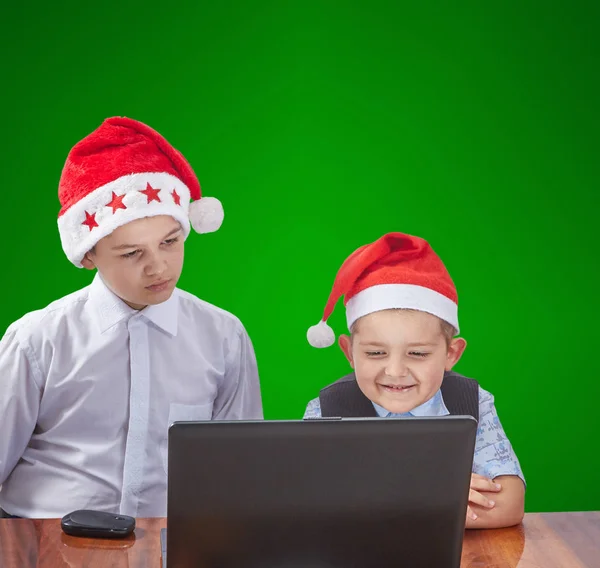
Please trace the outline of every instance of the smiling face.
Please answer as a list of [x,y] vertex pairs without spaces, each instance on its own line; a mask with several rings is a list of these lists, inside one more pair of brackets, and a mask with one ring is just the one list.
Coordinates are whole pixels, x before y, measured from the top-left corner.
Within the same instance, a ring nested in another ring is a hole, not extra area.
[[406,413],[432,398],[441,386],[445,370],[450,370],[460,358],[466,346],[465,339],[448,337],[440,319],[430,314],[419,311],[395,309],[374,312],[359,319],[353,327],[352,337],[341,336],[338,343],[354,370],[358,385],[367,398],[393,413]]
[[184,235],[180,223],[170,216],[163,215],[139,219],[118,227],[114,232],[100,240],[92,251],[88,252],[82,261],[84,267],[90,269],[97,268],[104,282],[113,292],[134,309],[142,309],[148,305],[159,304],[169,299],[181,275],[184,255]]

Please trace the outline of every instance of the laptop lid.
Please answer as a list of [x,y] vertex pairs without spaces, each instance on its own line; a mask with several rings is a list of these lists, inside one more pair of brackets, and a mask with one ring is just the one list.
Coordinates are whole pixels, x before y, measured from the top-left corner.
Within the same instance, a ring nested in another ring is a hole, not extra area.
[[472,417],[453,416],[429,418],[388,419],[328,419],[297,421],[176,422],[169,429],[168,471],[167,568],[387,568],[400,565],[414,568],[438,566],[459,568],[477,424]]

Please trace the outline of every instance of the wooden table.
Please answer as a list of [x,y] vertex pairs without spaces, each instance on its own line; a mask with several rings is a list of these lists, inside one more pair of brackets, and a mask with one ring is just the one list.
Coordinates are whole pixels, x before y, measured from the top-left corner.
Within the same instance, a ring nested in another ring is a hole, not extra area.
[[[600,512],[582,513],[553,513],[527,514],[523,525],[507,529],[466,531],[461,568],[600,568]],[[95,540],[69,537],[61,532],[59,520],[18,520],[0,520],[0,568],[61,568],[65,567],[90,568],[160,568],[160,553],[159,530],[167,525],[165,519],[139,519],[134,537],[120,541]]]

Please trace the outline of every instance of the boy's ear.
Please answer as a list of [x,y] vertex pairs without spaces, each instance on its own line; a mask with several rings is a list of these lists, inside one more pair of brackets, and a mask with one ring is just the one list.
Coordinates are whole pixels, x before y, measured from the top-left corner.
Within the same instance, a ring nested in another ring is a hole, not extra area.
[[347,359],[352,369],[354,369],[352,354],[352,341],[350,337],[346,335],[340,335],[338,341],[339,346]]
[[85,254],[85,255],[81,261],[82,266],[88,270],[92,270],[96,267],[90,256],[89,252]]
[[459,361],[466,348],[467,344],[466,339],[458,337],[452,339],[448,347],[448,351],[445,366],[445,370],[448,371],[452,370],[453,366]]

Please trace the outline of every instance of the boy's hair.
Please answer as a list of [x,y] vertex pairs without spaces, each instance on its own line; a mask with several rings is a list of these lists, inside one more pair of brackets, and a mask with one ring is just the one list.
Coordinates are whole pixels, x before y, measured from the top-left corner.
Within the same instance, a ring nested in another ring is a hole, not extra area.
[[[437,318],[440,323],[442,333],[445,339],[448,346],[457,333],[457,330],[451,324],[440,318]],[[354,322],[350,330],[351,341],[353,339],[353,335],[357,332],[357,328],[359,323],[362,318],[360,318]],[[420,310],[416,310],[407,308],[392,308],[393,311],[397,310],[401,310],[411,312],[415,312]]]

